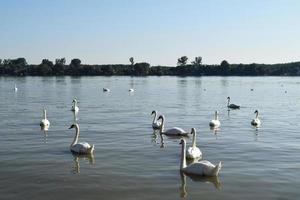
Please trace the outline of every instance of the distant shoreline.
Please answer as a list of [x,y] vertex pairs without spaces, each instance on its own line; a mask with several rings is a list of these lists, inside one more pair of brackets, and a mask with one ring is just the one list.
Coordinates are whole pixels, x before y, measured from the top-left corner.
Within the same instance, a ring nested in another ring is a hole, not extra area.
[[0,76],[197,76],[195,77],[202,76],[300,76],[300,62],[296,62],[277,64],[258,64],[254,63],[250,64],[230,64],[225,60],[219,65],[192,64],[181,63],[177,66],[172,67],[170,66],[152,66],[146,62],[126,64],[102,65],[91,65],[81,64],[80,59],[73,59],[70,64],[65,64],[65,59],[56,59],[55,63],[44,58],[41,64],[37,65],[27,64],[25,57],[16,59],[10,59],[0,60]]

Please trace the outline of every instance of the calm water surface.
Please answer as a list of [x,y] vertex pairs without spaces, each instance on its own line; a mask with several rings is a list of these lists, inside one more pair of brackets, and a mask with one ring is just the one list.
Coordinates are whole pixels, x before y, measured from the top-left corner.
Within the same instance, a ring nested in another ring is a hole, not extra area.
[[[0,77],[0,178],[0,199],[16,199],[20,200],[37,199],[150,199],[236,199],[299,199],[300,193],[300,129],[300,78],[288,77],[155,77],[134,78],[130,77],[29,77],[22,78]],[[150,112],[155,109],[166,116],[166,127],[178,126],[190,131],[191,126],[197,129],[198,146],[202,149],[204,158],[215,164],[222,160],[223,167],[218,178],[212,179],[203,179],[181,176],[179,172],[180,147],[178,139],[164,138],[165,147],[161,147],[161,138],[153,133]],[[74,130],[67,130],[73,121],[71,106],[73,97],[78,98],[80,110],[78,120],[81,130],[80,140],[95,144],[94,157],[77,157],[70,153],[69,146],[74,136]],[[209,130],[208,123],[213,117],[215,109],[220,111],[221,128],[216,132]],[[51,126],[47,133],[40,131],[39,124],[45,106]],[[257,108],[261,112],[262,127],[257,130],[251,127],[250,122]],[[227,96],[231,96],[232,102],[242,106],[240,110],[226,111]],[[111,93],[102,93],[103,86],[111,89]],[[13,92],[14,82],[18,87],[18,93]],[[127,93],[129,88],[135,88],[134,94]]]

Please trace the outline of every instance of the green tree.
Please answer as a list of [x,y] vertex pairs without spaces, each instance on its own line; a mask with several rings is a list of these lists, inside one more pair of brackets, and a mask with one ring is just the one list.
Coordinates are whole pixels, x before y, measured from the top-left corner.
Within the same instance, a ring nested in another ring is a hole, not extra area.
[[41,64],[38,66],[37,73],[38,73],[37,75],[47,76],[48,75],[52,75],[52,72],[53,62],[47,59],[43,59]]
[[227,75],[229,72],[230,65],[229,64],[226,60],[223,60],[220,65],[222,73],[222,74]]
[[191,62],[193,65],[200,66],[202,63],[202,57],[198,56],[200,57],[195,57],[195,60]]
[[58,65],[65,65],[66,61],[66,59],[64,58],[60,58],[59,60],[59,58],[55,60],[55,64]]
[[79,67],[81,64],[81,60],[79,59],[72,59],[70,65],[71,65],[75,67]]
[[149,74],[150,66],[150,64],[145,62],[141,62],[143,63],[138,63],[134,64],[134,71],[133,69],[134,75],[142,76],[145,76]]
[[179,58],[178,59],[177,65],[181,66],[185,66],[187,62],[188,58],[187,56],[183,56]]

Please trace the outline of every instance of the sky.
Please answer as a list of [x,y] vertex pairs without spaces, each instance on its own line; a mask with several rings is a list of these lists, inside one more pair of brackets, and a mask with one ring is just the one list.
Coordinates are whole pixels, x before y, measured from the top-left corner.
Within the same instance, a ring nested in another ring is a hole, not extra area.
[[201,56],[204,64],[219,64],[223,59],[231,63],[282,63],[300,61],[300,1],[296,0],[162,0],[0,0],[0,59],[24,57],[31,64],[39,64],[44,57],[53,61],[57,58],[66,57],[68,64],[72,58],[79,58],[85,64],[124,64],[129,63],[129,57],[134,57],[135,62],[147,62],[153,65],[176,65],[178,57],[187,56],[190,62],[197,56]]

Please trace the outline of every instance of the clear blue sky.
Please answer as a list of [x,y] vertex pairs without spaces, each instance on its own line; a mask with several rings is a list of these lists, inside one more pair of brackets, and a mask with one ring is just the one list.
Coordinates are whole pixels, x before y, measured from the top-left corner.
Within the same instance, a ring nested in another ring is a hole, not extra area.
[[203,56],[203,63],[212,64],[220,63],[224,59],[231,63],[278,63],[296,61],[300,61],[300,1],[295,0],[169,0],[0,0],[0,59],[8,58],[25,57],[29,63],[40,63],[43,58],[52,59],[66,57],[68,64],[72,58],[80,58],[83,63],[91,64],[128,63],[128,58],[133,56],[136,62],[144,61],[156,65],[176,65],[177,58],[183,55],[189,56],[190,61],[196,56]]

